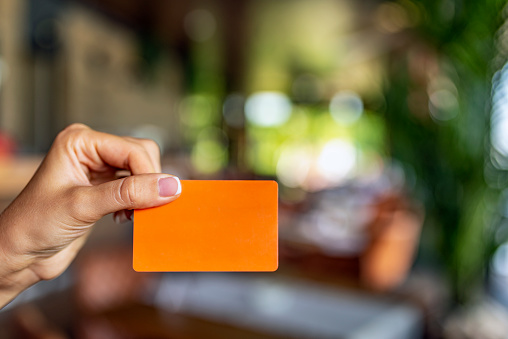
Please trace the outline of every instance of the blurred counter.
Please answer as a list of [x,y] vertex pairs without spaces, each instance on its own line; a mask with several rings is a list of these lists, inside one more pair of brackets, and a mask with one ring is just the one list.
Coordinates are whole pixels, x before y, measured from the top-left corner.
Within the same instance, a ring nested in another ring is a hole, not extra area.
[[371,295],[286,277],[281,274],[243,274],[200,273],[196,274],[165,274],[154,300],[156,305],[160,308],[242,328],[276,337],[307,338],[389,339],[420,338],[423,332],[423,313],[413,305],[383,297]]
[[[286,277],[281,273],[268,274],[192,273],[168,273],[143,293],[145,297],[136,301],[127,299],[110,307],[85,306],[81,297],[76,297],[76,289],[66,290],[53,293],[31,304],[26,304],[6,312],[0,312],[0,325],[9,331],[0,333],[0,338],[162,338],[248,338],[252,339],[271,338],[389,339],[422,338],[425,324],[423,311],[413,304],[393,297],[375,295]],[[113,288],[121,286],[110,281]],[[142,285],[137,285],[139,293]],[[53,336],[43,336],[49,332]]]
[[4,158],[0,158],[0,201],[3,203],[8,202],[18,195],[32,177],[43,159],[43,155],[37,155],[35,156],[20,156]]

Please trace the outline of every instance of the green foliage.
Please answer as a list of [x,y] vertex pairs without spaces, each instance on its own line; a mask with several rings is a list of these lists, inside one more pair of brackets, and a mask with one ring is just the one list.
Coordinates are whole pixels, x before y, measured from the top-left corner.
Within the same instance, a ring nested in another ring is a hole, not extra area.
[[[433,257],[432,250],[438,250],[434,260],[443,263],[449,274],[451,285],[457,302],[465,302],[481,277],[486,263],[485,253],[491,253],[492,240],[485,237],[490,211],[485,205],[486,197],[491,195],[484,178],[484,168],[488,152],[486,146],[488,141],[491,81],[495,69],[491,66],[496,54],[496,33],[502,23],[502,11],[505,1],[463,1],[423,0],[410,2],[419,9],[421,21],[412,33],[419,38],[410,49],[427,52],[426,64],[416,71],[429,76],[429,82],[415,80],[415,63],[410,54],[399,54],[392,57],[386,96],[387,107],[386,120],[392,156],[413,169],[417,178],[416,193],[425,204],[427,213],[425,229],[435,229],[423,235],[433,234],[436,238],[432,242],[437,243],[436,249],[422,249],[422,257]],[[453,85],[458,107],[455,117],[449,120],[432,119],[430,109],[419,107],[426,115],[418,114],[409,103],[414,95],[431,96],[429,84],[438,76],[449,80]],[[429,63],[435,65],[436,71],[430,72],[427,68]],[[409,2],[400,2],[407,6]]]
[[284,125],[275,127],[262,127],[249,124],[247,128],[247,133],[250,147],[248,151],[249,165],[257,174],[272,176],[276,175],[276,168],[283,148],[293,146],[297,148],[308,149],[315,157],[324,145],[332,139],[342,139],[352,142],[359,151],[365,154],[377,154],[384,155],[384,145],[385,133],[382,119],[378,115],[367,111],[352,125],[344,126],[335,122],[329,112],[328,107],[320,105],[295,105],[291,117]]

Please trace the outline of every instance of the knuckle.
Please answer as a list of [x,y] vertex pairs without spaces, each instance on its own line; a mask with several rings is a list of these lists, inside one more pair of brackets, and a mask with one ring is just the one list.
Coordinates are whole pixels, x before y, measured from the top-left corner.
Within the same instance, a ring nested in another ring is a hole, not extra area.
[[72,124],[66,127],[65,130],[75,130],[88,129],[90,128],[86,125],[82,123],[72,123]]
[[152,148],[157,148],[158,150],[159,146],[157,142],[156,142],[152,139],[142,139],[142,143],[143,142],[145,146]]
[[136,185],[136,178],[132,176],[124,178],[121,183],[116,194],[116,199],[122,207],[127,209],[135,207],[137,202]]
[[155,152],[160,153],[160,148],[158,144],[158,143],[151,139],[143,139],[142,141],[145,146],[147,149]]
[[86,131],[90,129],[89,127],[83,124],[79,123],[73,123],[64,129],[57,135],[56,140],[58,142],[65,142],[83,134]]

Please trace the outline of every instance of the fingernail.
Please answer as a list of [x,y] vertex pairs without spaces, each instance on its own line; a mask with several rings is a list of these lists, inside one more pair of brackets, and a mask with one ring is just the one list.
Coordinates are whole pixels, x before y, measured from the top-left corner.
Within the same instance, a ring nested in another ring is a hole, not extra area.
[[180,181],[178,177],[167,177],[159,179],[158,183],[159,189],[159,195],[162,197],[169,197],[177,195],[181,193],[181,185]]

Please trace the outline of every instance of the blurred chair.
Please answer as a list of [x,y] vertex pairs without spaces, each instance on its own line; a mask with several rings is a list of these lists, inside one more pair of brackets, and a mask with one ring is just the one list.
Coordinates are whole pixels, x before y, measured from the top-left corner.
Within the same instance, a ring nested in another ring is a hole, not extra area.
[[371,240],[369,245],[360,259],[360,278],[364,285],[374,290],[381,291],[387,291],[400,285],[406,278],[413,263],[414,255],[418,246],[423,219],[422,213],[411,207],[402,196],[395,195],[389,195],[381,198],[376,207],[377,213],[369,228]]

